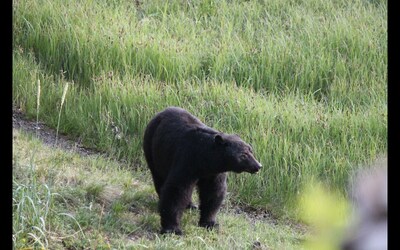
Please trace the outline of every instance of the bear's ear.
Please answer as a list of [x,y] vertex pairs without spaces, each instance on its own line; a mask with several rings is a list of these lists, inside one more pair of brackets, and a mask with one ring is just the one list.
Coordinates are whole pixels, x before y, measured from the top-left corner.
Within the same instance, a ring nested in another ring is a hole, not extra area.
[[214,139],[215,143],[222,145],[224,145],[226,142],[225,141],[220,134],[216,134],[218,135],[215,135]]

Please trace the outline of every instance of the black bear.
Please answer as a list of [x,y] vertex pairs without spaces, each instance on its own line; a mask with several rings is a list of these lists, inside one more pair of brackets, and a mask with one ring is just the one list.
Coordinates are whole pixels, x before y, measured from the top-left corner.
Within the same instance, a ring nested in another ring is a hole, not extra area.
[[200,203],[200,217],[199,226],[210,229],[216,226],[216,215],[223,201],[226,191],[226,172],[231,171],[238,173],[244,172],[255,173],[260,170],[261,165],[253,156],[252,147],[237,136],[220,132],[203,124],[199,119],[182,108],[174,107],[169,107],[159,113],[150,121],[145,130],[143,146],[146,161],[151,172],[156,191],[159,197],[159,211],[161,219],[161,233],[169,233],[182,234],[180,223],[183,211],[188,207],[192,207],[192,195],[193,189],[197,185]]

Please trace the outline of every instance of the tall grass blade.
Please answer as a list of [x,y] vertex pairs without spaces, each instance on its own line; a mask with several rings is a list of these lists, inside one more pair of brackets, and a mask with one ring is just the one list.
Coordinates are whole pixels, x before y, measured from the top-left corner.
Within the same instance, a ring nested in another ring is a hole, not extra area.
[[37,110],[36,119],[36,129],[35,127],[36,133],[36,137],[38,134],[39,127],[38,122],[39,118],[40,104],[41,88],[40,83],[40,79],[38,79],[37,84],[37,103],[36,101],[37,105],[36,110]]
[[68,90],[69,82],[66,82],[63,92],[61,100],[61,102],[58,118],[57,128],[56,135],[56,140],[55,144],[57,145],[58,139],[59,127],[61,115],[62,108],[65,100],[66,96]]

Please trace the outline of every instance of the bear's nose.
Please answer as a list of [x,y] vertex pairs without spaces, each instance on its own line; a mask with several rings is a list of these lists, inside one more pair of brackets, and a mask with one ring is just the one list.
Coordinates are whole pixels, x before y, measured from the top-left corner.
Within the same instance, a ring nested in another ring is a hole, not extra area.
[[262,164],[257,161],[256,160],[256,165],[253,167],[255,168],[254,171],[257,172],[262,168]]
[[257,173],[262,167],[262,166],[257,160],[255,165],[254,165],[252,170],[251,173]]

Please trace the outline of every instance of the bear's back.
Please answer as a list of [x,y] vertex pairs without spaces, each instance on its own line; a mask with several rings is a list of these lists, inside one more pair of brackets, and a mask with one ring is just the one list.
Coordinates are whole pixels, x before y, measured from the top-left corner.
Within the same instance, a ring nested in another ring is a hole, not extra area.
[[191,114],[187,111],[181,108],[177,107],[168,107],[163,111],[157,114],[155,117],[156,118],[158,117],[163,124],[163,126],[174,127],[176,127],[180,129],[191,129],[199,127],[204,127],[205,125],[196,117]]
[[177,156],[181,154],[186,154],[188,149],[193,149],[189,152],[195,153],[198,146],[211,134],[217,133],[217,131],[207,126],[194,116],[184,109],[177,107],[169,107],[154,116],[146,129],[144,141],[144,149],[147,160],[150,162],[155,171],[162,175],[166,175]]
[[[181,108],[177,107],[169,107],[157,114],[154,119],[158,120],[158,125],[154,134],[153,140],[158,138],[163,138],[166,140],[172,139],[176,143],[181,139],[187,141],[191,137],[198,137],[199,133],[192,133],[203,131],[207,133],[217,133],[217,131],[211,128],[206,125],[196,117],[185,110]],[[193,138],[194,141],[197,138]]]

